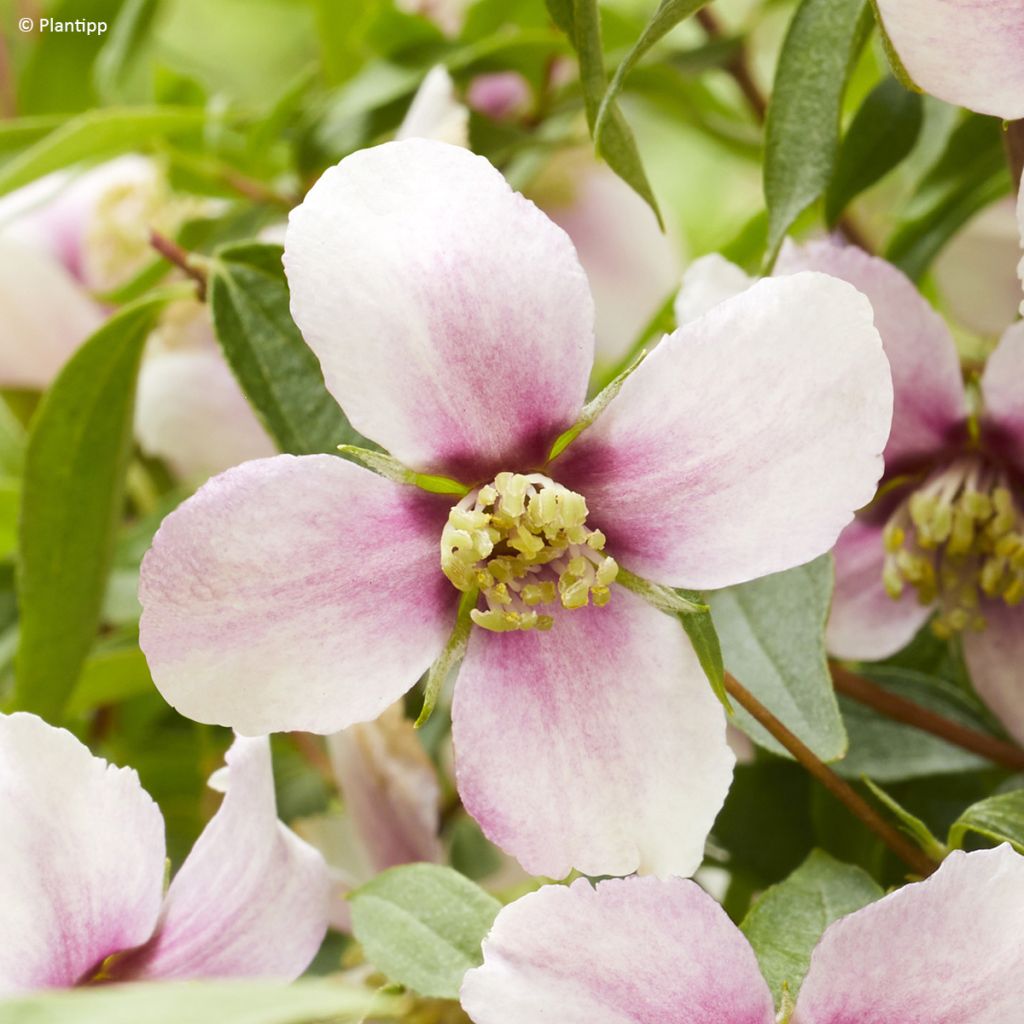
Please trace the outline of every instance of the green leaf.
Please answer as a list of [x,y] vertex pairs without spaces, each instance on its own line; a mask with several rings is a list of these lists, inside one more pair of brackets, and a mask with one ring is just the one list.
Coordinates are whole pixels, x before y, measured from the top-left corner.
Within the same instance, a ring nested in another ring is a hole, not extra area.
[[895,78],[887,77],[875,87],[862,104],[842,141],[835,169],[826,194],[825,213],[827,224],[833,226],[851,201],[899,164],[913,149],[923,122],[923,103],[920,94],[908,91]]
[[842,102],[847,83],[870,21],[866,0],[803,0],[792,20],[781,51],[767,114],[764,187],[768,210],[768,259],[772,259],[791,225],[806,208],[824,193],[832,174],[838,151]]
[[[939,774],[980,770],[990,765],[985,759],[923,731],[881,715],[857,701],[840,695],[839,702],[849,738],[849,749],[845,758],[833,767],[844,777],[859,779],[864,774],[883,784]],[[859,672],[896,694],[952,720],[983,732],[988,731],[984,720],[959,688],[943,680],[912,669],[874,665],[860,667]]]
[[587,118],[597,151],[617,174],[646,201],[662,225],[661,213],[645,172],[632,130],[616,104],[610,102],[600,137],[595,132],[598,115],[607,84],[601,36],[600,15],[597,0],[572,0],[571,5],[557,0],[547,3],[553,19],[569,36],[579,58],[580,78]]
[[814,850],[797,870],[784,881],[770,888],[759,898],[742,923],[741,928],[755,951],[762,971],[777,1002],[781,1000],[784,985],[795,996],[808,970],[812,951],[826,928],[836,920],[860,909],[884,895],[881,887],[862,869],[836,860],[820,850]]
[[922,180],[907,206],[904,220],[889,242],[885,256],[915,280],[919,279],[945,244],[972,215],[1010,192],[1013,186],[1004,152],[1002,127],[997,119],[969,113],[955,129],[939,159]]
[[651,48],[673,28],[705,5],[709,0],[662,0],[637,41],[617,68],[601,100],[594,128],[595,137],[600,138],[617,97],[622,89],[625,79],[636,64]]
[[281,246],[245,242],[220,249],[211,265],[210,300],[217,336],[240,385],[281,450],[294,454],[333,452],[340,443],[367,447],[369,443],[352,429],[334,398],[327,391],[317,358],[304,341],[289,312],[289,293],[281,262]]
[[[823,760],[830,761],[843,757],[847,747],[847,738],[831,682],[824,643],[824,629],[828,614],[833,581],[833,565],[828,555],[800,567],[706,595],[721,639],[726,668]],[[788,757],[784,748],[743,710],[737,708],[734,722],[761,746]]]
[[125,474],[132,448],[135,383],[144,343],[169,295],[163,292],[124,309],[93,334],[64,367],[37,409],[27,446],[21,513],[18,576],[21,636],[16,666],[16,702],[19,707],[58,720],[95,637],[121,509]]
[[[710,609],[688,613],[679,615],[680,621],[698,658],[700,664],[714,692],[727,711],[733,711],[725,686],[725,669],[720,641]],[[687,600],[698,601],[702,600],[702,595],[693,592],[681,591],[682,596]]]
[[426,996],[457,999],[464,973],[482,962],[481,944],[500,908],[499,902],[453,869],[422,863],[387,870],[351,894],[353,933],[362,945],[368,960],[389,978]]
[[951,847],[962,849],[967,832],[974,832],[996,843],[1010,843],[1019,853],[1024,854],[1024,789],[1018,789],[1011,792],[996,795],[974,804],[964,811],[950,829],[948,842]]
[[203,109],[168,107],[127,107],[94,110],[71,119],[7,162],[0,169],[0,196],[47,174],[85,160],[100,160],[123,152],[144,148],[154,140],[190,132],[202,127],[206,116]]
[[149,80],[149,50],[146,43],[163,0],[126,0],[109,30],[109,34],[95,61],[93,68],[93,80],[97,93],[107,104],[131,99],[152,99]]
[[328,980],[301,980],[289,985],[277,982],[248,980],[244,981],[154,982],[78,988],[16,998],[3,1003],[3,1024],[186,1024],[325,1024],[362,1024],[369,1014],[393,1016],[402,1003],[394,998]]
[[865,777],[862,781],[879,802],[899,821],[901,829],[927,854],[940,863],[949,851],[934,835],[923,820],[910,812],[895,799],[872,781]]
[[69,717],[82,716],[103,705],[117,703],[152,691],[153,685],[147,662],[141,650],[136,647],[97,652],[88,658],[68,703],[66,712]]

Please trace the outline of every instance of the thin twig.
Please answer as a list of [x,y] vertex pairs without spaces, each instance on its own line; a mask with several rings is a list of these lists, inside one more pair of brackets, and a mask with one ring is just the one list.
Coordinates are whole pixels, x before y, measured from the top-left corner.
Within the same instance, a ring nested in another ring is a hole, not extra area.
[[1013,193],[1016,194],[1024,171],[1024,120],[1015,120],[1007,123],[1004,135],[1004,143],[1013,183]]
[[[743,95],[756,119],[763,126],[767,119],[768,101],[752,76],[745,47],[741,44],[732,58],[723,68],[733,79]],[[837,225],[848,241],[869,254],[873,254],[873,246],[849,215],[845,213],[838,220]],[[724,33],[721,24],[708,7],[704,7],[697,12],[696,19],[709,37],[713,39],[722,38]]]
[[173,241],[151,228],[149,238],[150,244],[164,259],[176,266],[197,285],[198,297],[200,301],[205,301],[207,289],[207,276],[204,270],[196,264],[190,253]]
[[916,874],[925,877],[936,871],[937,864],[898,830],[883,818],[844,780],[839,777],[770,711],[753,696],[736,678],[726,672],[725,679],[726,689],[730,696],[770,733],[803,767],[872,831]]
[[853,699],[887,717],[936,736],[952,744],[977,754],[992,762],[1017,771],[1024,771],[1024,749],[957,722],[883,688],[833,662],[831,671],[836,691]]

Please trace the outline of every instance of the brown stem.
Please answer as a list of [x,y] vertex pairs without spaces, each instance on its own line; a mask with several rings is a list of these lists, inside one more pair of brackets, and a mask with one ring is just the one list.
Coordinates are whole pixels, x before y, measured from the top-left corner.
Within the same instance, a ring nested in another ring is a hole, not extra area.
[[[750,69],[745,48],[741,45],[734,56],[724,67],[733,79],[743,95],[758,122],[763,125],[767,119],[768,101],[753,78]],[[839,219],[837,225],[849,242],[870,254],[873,254],[873,246],[850,216],[844,213]],[[722,25],[707,6],[697,12],[696,19],[709,37],[717,39],[723,37]]]
[[207,275],[201,267],[197,266],[188,252],[176,243],[155,230],[151,228],[149,238],[150,244],[164,259],[181,269],[185,275],[192,279],[197,285],[198,297],[200,301],[205,301],[207,289]]
[[1024,771],[1024,749],[952,720],[889,691],[833,662],[831,671],[836,691],[857,701],[887,717],[936,736],[952,744],[975,753],[995,763],[1017,771]]
[[1004,136],[1004,144],[1012,177],[1014,195],[1017,191],[1024,171],[1024,120],[1015,120],[1007,124]]
[[844,780],[839,777],[770,711],[753,696],[736,678],[726,672],[725,684],[728,694],[757,721],[816,779],[870,829],[916,874],[925,877],[936,871],[937,864],[898,830],[883,818]]

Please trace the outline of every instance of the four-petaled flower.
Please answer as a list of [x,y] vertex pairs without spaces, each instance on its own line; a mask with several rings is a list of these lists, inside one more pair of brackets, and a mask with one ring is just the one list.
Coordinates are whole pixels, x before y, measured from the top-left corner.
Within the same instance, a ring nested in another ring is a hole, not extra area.
[[210,781],[225,792],[222,803],[165,892],[166,855],[163,818],[133,770],[115,767],[90,753],[74,736],[28,713],[0,717],[0,996],[39,989],[69,987],[103,981],[235,977],[297,978],[319,950],[327,925],[328,873],[321,856],[278,821],[276,809],[268,739],[239,737],[227,754],[227,766]]
[[291,216],[284,252],[294,316],[352,424],[414,471],[460,481],[455,497],[430,493],[329,454],[249,462],[212,480],[165,520],[143,564],[141,641],[160,692],[186,716],[250,733],[294,729],[328,733],[381,714],[448,649],[460,602],[474,620],[452,708],[458,786],[465,805],[490,837],[535,874],[691,873],[732,777],[723,716],[679,622],[617,583],[620,568],[666,587],[718,588],[800,564],[829,549],[856,509],[873,495],[891,415],[891,382],[868,301],[846,283],[813,273],[763,283],[665,340],[625,382],[601,415],[552,460],[554,442],[580,421],[594,348],[592,299],[569,238],[482,158],[443,143],[411,139],[358,152],[327,172]]
[[[715,901],[690,880],[633,878],[592,883],[582,878],[568,887],[547,886],[502,909],[483,948],[484,965],[468,972],[462,985],[461,1003],[475,1024],[540,1024],[556,1019],[562,1024],[775,1024],[773,997],[744,936]],[[1021,1019],[1021,981],[1024,959],[1024,860],[1006,845],[994,850],[951,854],[932,878],[903,888],[831,924],[817,944],[789,1021],[793,1024],[1005,1024]]]

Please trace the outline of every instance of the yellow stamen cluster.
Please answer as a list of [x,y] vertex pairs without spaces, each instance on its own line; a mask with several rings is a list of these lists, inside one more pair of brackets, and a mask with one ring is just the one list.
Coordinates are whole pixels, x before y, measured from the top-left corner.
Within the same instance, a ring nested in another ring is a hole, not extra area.
[[1024,518],[1006,478],[985,472],[978,465],[957,465],[927,484],[897,510],[882,534],[886,552],[883,574],[884,586],[891,597],[899,598],[908,584],[915,589],[921,604],[939,603],[939,612],[932,627],[943,638],[966,629],[979,630],[986,628],[981,597],[1000,600],[1012,607],[1024,600]]
[[613,558],[602,554],[606,542],[602,532],[586,528],[588,510],[584,497],[539,474],[499,473],[494,482],[469,495],[452,508],[441,538],[441,568],[454,586],[465,593],[478,589],[488,608],[474,608],[470,615],[477,625],[497,632],[552,628],[553,618],[542,609],[557,602],[567,609],[606,604],[619,569]]

